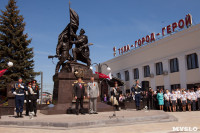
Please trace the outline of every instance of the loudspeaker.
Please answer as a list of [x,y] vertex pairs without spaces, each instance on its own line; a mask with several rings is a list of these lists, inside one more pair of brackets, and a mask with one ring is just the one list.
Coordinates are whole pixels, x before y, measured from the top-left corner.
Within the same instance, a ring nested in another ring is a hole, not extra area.
[[142,81],[142,91],[148,91],[149,89],[149,81]]

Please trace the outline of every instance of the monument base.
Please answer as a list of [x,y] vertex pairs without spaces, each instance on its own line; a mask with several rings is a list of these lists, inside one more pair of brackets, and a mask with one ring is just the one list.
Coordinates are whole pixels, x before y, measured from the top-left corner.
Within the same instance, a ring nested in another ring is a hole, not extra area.
[[[70,104],[57,104],[52,108],[47,107],[46,109],[40,110],[40,113],[47,115],[62,114],[75,114],[76,112],[75,107],[75,103],[74,105]],[[97,105],[97,112],[105,112],[112,111],[114,110],[112,106],[106,104],[101,102],[98,102]],[[84,107],[83,111],[84,113],[88,113],[89,111],[89,104],[88,102],[84,102]]]
[[[75,62],[68,62],[64,64],[63,63],[61,71],[53,76],[54,85],[53,96],[53,104],[56,105],[52,108],[47,108],[41,111],[41,113],[49,115],[52,114],[66,114],[67,112],[67,110],[75,110],[75,102],[73,86],[76,82],[77,84],[77,79],[78,77],[82,77],[84,86],[85,86],[85,91],[87,95],[87,83],[90,82],[90,77],[93,76],[94,76],[96,82],[98,82],[99,76],[96,74],[93,75],[93,73],[91,69],[90,70],[88,66]],[[112,109],[112,107],[103,103],[100,103],[99,101],[98,105],[99,111],[108,111]],[[89,105],[89,101],[86,97],[86,99],[84,99],[84,107],[85,112],[88,112]]]

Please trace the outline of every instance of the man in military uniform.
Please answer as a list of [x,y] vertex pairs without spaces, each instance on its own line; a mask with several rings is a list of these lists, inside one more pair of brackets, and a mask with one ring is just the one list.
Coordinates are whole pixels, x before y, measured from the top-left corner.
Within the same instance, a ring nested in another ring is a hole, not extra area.
[[12,92],[15,96],[15,102],[17,117],[15,118],[24,117],[22,116],[24,101],[24,91],[28,90],[27,89],[24,84],[23,82],[22,84],[22,79],[21,76],[18,80],[18,81],[14,86],[14,88],[12,88]]
[[24,95],[25,93],[25,98],[24,102],[26,105],[26,116],[29,116],[30,106],[30,101],[29,97],[30,99],[29,94],[29,86],[31,85],[30,81],[28,84],[28,88],[25,92]]
[[39,99],[39,88],[36,84],[36,80],[33,80],[32,83],[32,90],[30,90],[30,94],[31,98],[30,97],[32,109],[34,111],[34,115],[36,118],[37,114],[37,103]]
[[89,47],[85,44],[88,44],[88,38],[85,34],[84,36],[85,31],[82,28],[80,31],[80,35],[75,37],[76,39],[76,41],[72,41],[70,42],[74,44],[77,46],[73,49],[72,49],[74,61],[80,60],[81,61],[88,64],[86,65],[89,66],[91,65],[91,59],[88,57],[90,56]]
[[139,80],[136,80],[136,84],[133,86],[133,90],[135,95],[135,98],[136,110],[140,110],[140,106],[141,94],[142,90],[140,89],[142,89],[140,85],[139,84]]

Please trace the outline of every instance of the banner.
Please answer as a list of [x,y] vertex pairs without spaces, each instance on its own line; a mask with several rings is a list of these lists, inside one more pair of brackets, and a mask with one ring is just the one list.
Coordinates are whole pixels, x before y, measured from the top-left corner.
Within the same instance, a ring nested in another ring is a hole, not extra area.
[[0,71],[0,77],[8,70],[6,69],[4,69]]
[[106,78],[110,79],[111,78],[107,75],[97,72],[94,72],[99,75],[99,78],[105,78],[108,79]]

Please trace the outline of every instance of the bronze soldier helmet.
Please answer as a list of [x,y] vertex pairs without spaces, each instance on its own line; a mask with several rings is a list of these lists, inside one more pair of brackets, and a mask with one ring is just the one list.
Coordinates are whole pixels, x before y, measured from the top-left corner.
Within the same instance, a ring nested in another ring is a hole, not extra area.
[[85,33],[84,29],[81,29],[80,32],[80,34],[84,34]]

